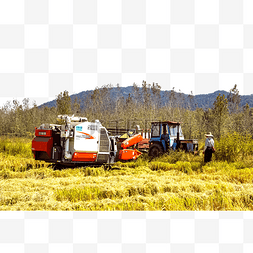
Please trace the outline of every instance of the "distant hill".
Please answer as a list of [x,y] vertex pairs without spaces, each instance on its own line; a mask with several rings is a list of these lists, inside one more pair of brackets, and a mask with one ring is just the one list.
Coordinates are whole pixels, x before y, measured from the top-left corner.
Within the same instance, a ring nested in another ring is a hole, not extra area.
[[[206,94],[195,95],[192,100],[191,107],[192,109],[201,108],[206,109],[212,107],[215,100],[219,93],[222,95],[228,96],[229,92],[223,90],[219,90],[212,93]],[[118,88],[114,87],[110,89],[110,98],[112,101],[119,97],[123,97],[126,99],[129,95],[132,95],[134,90],[133,86],[126,87],[122,87]],[[77,98],[81,100],[81,107],[84,107],[85,98],[93,93],[93,90],[87,90],[89,91],[84,91],[77,94],[70,95],[72,102]],[[175,95],[178,101],[182,102],[182,106],[186,107],[190,105],[190,99],[188,94],[181,93],[175,92]],[[253,107],[253,94],[251,95],[241,95],[241,106],[245,106],[248,103],[250,107]],[[160,90],[161,102],[162,106],[169,102],[169,98],[172,91],[168,91]],[[38,107],[48,106],[46,107],[52,107],[56,106],[56,99],[51,101],[43,104]],[[140,91],[143,88],[139,87]],[[150,90],[151,97],[152,99],[152,94]]]

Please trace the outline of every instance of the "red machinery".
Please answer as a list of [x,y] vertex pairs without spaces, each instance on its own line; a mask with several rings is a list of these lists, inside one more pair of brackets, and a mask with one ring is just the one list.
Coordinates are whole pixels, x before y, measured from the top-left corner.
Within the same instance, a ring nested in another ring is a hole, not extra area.
[[53,139],[53,137],[52,130],[48,130],[40,129],[35,128],[35,137],[32,142],[32,150],[34,154],[36,159],[42,158],[41,159],[41,160],[45,160],[53,158],[52,157]]
[[138,158],[142,153],[136,149],[127,149],[127,148],[135,145],[143,140],[143,137],[139,134],[135,134],[135,135],[129,138],[122,142],[121,146],[123,149],[119,151],[119,159],[122,160],[134,160]]
[[94,122],[88,122],[86,118],[63,115],[59,115],[59,119],[65,120],[65,124],[58,125],[56,124],[42,124],[39,128],[35,128],[35,137],[32,142],[32,151],[36,160],[42,160],[53,163],[68,164],[78,164],[82,163],[97,164],[112,164],[116,159],[125,160],[136,160],[142,153],[135,149],[127,149],[130,147],[135,145],[143,140],[143,138],[139,133],[123,141],[121,144],[122,149],[118,151],[117,142],[120,142],[117,136],[111,136],[105,127],[97,120]]

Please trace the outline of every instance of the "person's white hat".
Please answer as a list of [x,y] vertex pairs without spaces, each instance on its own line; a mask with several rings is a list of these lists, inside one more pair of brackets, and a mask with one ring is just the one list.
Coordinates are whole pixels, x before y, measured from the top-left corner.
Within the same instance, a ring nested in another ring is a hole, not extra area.
[[207,137],[213,137],[213,134],[212,136],[211,132],[208,133],[204,135]]

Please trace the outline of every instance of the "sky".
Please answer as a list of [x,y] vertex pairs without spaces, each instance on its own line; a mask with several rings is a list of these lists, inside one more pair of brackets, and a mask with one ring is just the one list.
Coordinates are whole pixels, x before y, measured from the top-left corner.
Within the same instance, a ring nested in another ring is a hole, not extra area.
[[251,11],[253,7],[253,2],[249,0],[242,1],[236,0],[211,1],[207,0],[142,0],[136,1],[132,0],[84,1],[54,0],[50,1],[34,0],[0,0],[0,32],[1,36],[0,45],[0,107],[9,100],[28,98],[38,104],[53,100],[61,92],[65,90],[72,94],[109,84],[123,86],[130,86],[134,83],[141,86],[143,79],[149,83],[158,83],[162,90],[169,90],[173,88],[184,93],[202,94],[211,93],[217,90],[224,90],[229,91],[236,83],[241,95],[248,95],[253,93],[253,17]]

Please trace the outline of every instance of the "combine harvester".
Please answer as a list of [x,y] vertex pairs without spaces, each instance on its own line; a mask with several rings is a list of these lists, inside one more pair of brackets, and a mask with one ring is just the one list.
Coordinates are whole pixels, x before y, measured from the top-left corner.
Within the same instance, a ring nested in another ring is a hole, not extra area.
[[[75,165],[93,165],[112,164],[118,160],[128,161],[137,159],[142,153],[139,151],[148,152],[150,157],[156,157],[171,150],[181,149],[187,151],[198,152],[198,140],[185,140],[182,131],[180,123],[171,121],[161,122],[151,122],[151,137],[148,133],[148,136],[136,132],[129,138],[123,138],[118,135],[110,135],[110,132],[97,120],[94,122],[88,122],[87,118],[64,115],[59,115],[58,119],[63,120],[65,124],[43,124],[38,128],[35,129],[35,137],[32,142],[32,151],[36,160],[43,160],[47,162],[68,166]],[[129,149],[133,146],[138,148]]]
[[55,124],[43,124],[38,128],[35,129],[35,137],[32,142],[32,151],[36,160],[43,160],[47,162],[68,166],[73,165],[90,165],[112,164],[117,160],[136,160],[142,153],[135,149],[127,149],[136,144],[143,139],[141,135],[137,134],[128,139],[125,140],[121,145],[123,149],[118,150],[117,143],[117,136],[111,136],[105,127],[97,120],[94,122],[88,122],[87,118],[64,115],[59,115],[58,119],[62,120],[66,123],[61,125]]

